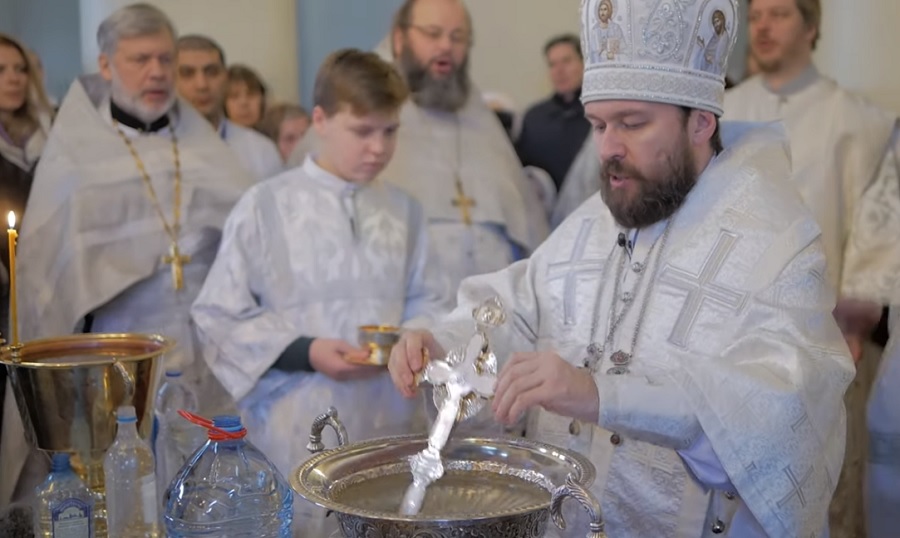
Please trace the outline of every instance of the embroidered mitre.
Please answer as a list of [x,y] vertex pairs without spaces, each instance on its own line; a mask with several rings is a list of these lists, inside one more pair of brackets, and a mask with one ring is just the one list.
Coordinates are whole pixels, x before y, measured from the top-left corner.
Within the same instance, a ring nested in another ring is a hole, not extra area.
[[635,100],[659,102],[711,111],[722,116],[727,60],[734,47],[738,28],[738,0],[582,0],[582,46],[585,58],[585,74],[581,99],[585,103],[598,100]]

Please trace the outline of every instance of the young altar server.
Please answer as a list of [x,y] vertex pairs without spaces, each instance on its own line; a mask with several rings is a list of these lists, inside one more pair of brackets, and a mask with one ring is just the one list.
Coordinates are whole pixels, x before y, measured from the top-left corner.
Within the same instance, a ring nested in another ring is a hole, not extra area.
[[[372,53],[344,49],[329,56],[321,67],[315,84],[313,126],[322,142],[317,153],[306,158],[304,164],[251,188],[239,202],[226,222],[222,245],[205,284],[191,310],[200,334],[205,362],[238,403],[251,439],[286,475],[309,456],[305,448],[313,418],[335,405],[352,441],[411,432],[416,406],[395,392],[385,368],[353,364],[369,354],[357,346],[357,332],[360,325],[413,325],[450,309],[447,287],[430,266],[423,209],[413,198],[394,186],[373,180],[391,160],[396,143],[400,108],[409,94],[404,82],[392,67]],[[316,536],[312,505],[295,502],[298,524],[308,527],[303,536]]]

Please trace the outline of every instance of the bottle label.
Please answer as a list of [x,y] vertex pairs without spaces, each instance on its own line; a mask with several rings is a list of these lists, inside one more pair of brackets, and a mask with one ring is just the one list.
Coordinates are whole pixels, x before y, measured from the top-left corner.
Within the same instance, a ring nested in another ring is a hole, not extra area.
[[92,534],[92,507],[88,502],[75,498],[62,500],[51,509],[51,518],[54,538],[91,538]]
[[143,510],[144,522],[147,524],[156,524],[158,521],[158,515],[157,506],[158,502],[155,475],[151,474],[141,478],[140,483],[140,487]]

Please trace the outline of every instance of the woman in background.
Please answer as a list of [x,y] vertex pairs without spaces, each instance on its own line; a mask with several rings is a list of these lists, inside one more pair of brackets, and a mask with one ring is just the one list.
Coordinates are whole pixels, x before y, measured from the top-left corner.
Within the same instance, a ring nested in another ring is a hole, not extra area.
[[252,69],[244,65],[234,64],[228,70],[228,83],[225,107],[227,118],[235,123],[244,127],[257,129],[265,111],[266,88],[260,76]]
[[[34,171],[48,135],[52,111],[36,69],[32,66],[26,49],[12,37],[0,33],[0,217],[5,218],[10,211],[14,211],[18,221],[16,226],[20,228],[32,182]],[[0,330],[4,339],[8,339],[9,299],[9,258],[8,243],[3,240],[0,244],[0,296]],[[0,368],[0,431],[2,431],[2,416],[3,402],[6,390],[6,368]],[[0,515],[0,535],[19,536],[13,531],[4,535],[5,526],[16,525],[17,518]]]
[[310,117],[303,107],[288,103],[282,103],[271,106],[267,109],[261,122],[259,130],[275,142],[284,162],[287,163],[288,159],[297,143],[302,139],[310,125]]
[[[21,225],[37,161],[43,149],[49,130],[52,108],[47,99],[36,69],[32,66],[26,48],[9,36],[0,33],[0,217],[5,218],[9,211],[14,211],[17,217],[17,228]],[[0,256],[2,260],[2,292],[5,297],[8,292],[9,253],[7,242],[0,242]],[[0,331],[7,335],[7,301],[3,300],[0,309]]]

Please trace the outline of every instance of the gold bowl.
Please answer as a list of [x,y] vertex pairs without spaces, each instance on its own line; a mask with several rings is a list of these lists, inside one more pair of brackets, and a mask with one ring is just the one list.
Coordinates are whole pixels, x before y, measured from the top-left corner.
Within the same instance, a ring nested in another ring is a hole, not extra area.
[[378,325],[359,326],[358,333],[359,346],[369,351],[369,354],[366,360],[359,362],[362,364],[377,366],[386,366],[390,357],[391,351],[394,345],[399,341],[400,337],[401,329],[395,326]]

